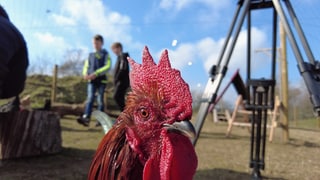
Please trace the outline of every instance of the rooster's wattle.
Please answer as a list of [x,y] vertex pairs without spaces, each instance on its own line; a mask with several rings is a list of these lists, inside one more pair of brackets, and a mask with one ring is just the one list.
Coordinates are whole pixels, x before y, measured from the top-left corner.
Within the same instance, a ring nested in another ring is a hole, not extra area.
[[170,64],[167,51],[164,51],[158,64],[155,64],[147,48],[145,48],[143,54],[142,64],[138,64],[129,58],[132,70],[130,73],[130,81],[132,89],[127,98],[125,110],[121,113],[116,122],[100,143],[93,160],[88,177],[89,180],[97,179],[101,180],[126,179],[134,180],[138,179],[149,180],[191,180],[197,168],[197,157],[189,138],[194,132],[193,126],[189,121],[192,115],[192,97],[188,86],[181,77],[180,72],[172,68]]

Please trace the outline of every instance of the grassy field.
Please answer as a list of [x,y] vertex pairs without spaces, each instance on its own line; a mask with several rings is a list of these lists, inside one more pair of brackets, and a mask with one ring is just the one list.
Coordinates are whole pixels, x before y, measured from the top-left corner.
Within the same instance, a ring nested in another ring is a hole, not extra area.
[[[73,117],[68,117],[61,120],[63,143],[64,148],[62,152],[56,155],[41,157],[28,158],[16,160],[0,161],[0,179],[5,180],[62,179],[60,180],[86,179],[87,172],[89,167],[92,156],[103,134],[100,128],[86,128],[78,125]],[[210,120],[207,120],[196,147],[196,151],[198,155],[199,163],[197,173],[194,179],[198,180],[223,179],[250,179],[251,170],[248,166],[249,152],[249,134],[247,129],[235,127],[230,138],[225,137],[226,123],[213,124]],[[292,179],[301,180],[305,179],[316,180],[320,178],[320,131],[292,128],[290,132],[291,141],[285,145],[281,141],[281,130],[277,128],[275,136],[275,141],[271,143],[267,143],[266,160],[266,170],[261,172],[268,179]],[[307,128],[314,120],[308,120],[303,123]]]

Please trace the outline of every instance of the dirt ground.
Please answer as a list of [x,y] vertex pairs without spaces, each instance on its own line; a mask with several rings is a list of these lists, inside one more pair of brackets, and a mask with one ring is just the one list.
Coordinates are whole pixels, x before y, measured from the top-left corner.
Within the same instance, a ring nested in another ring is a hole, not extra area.
[[[101,129],[97,128],[86,128],[78,125],[73,117],[69,117],[61,120],[63,143],[64,149],[60,154],[43,157],[37,157],[14,160],[0,161],[0,180],[43,180],[49,179],[68,180],[77,180],[86,179],[87,172],[96,147],[103,135]],[[251,170],[248,166],[249,158],[249,134],[246,128],[235,127],[230,138],[225,138],[226,123],[214,124],[208,119],[205,124],[196,148],[199,161],[198,170],[194,180],[212,180],[210,179],[233,180],[250,179]],[[266,179],[281,179],[304,180],[302,179],[315,180],[320,179],[320,131],[314,130],[290,129],[290,135],[291,139],[289,143],[285,144],[281,143],[281,130],[277,128],[275,136],[275,141],[271,143],[267,143],[266,158],[266,170],[261,172]]]

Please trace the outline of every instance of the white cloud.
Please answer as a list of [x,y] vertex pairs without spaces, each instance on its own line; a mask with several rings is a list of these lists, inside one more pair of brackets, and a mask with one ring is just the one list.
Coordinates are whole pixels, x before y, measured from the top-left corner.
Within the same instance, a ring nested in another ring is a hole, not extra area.
[[[196,49],[195,49],[193,44],[189,43],[191,44],[183,44],[179,45],[177,49],[169,52],[171,61],[173,67],[180,68],[182,68],[188,64],[188,62],[192,62],[196,57]],[[157,56],[160,57],[160,55]]]
[[[180,69],[184,68],[190,61],[193,62],[196,60],[200,60],[203,62],[203,66],[206,71],[210,71],[209,70],[213,64],[217,63],[218,58],[220,54],[223,44],[225,40],[224,38],[218,39],[220,40],[215,40],[210,37],[206,37],[194,43],[183,43],[178,46],[176,50],[169,50],[170,58],[172,62],[173,67]],[[247,31],[244,30],[240,32],[237,43],[232,56],[230,63],[230,69],[234,70],[237,68],[245,68],[246,62],[247,35]],[[257,28],[253,28],[251,29],[253,39],[252,42],[252,49],[265,48],[267,45],[267,36],[265,32]],[[262,58],[257,58],[260,60],[253,61],[253,65],[252,68],[258,68],[262,64],[266,62],[260,59]],[[251,56],[255,57],[258,56],[254,54]]]
[[[161,0],[158,6],[156,10],[152,11],[146,18],[147,22],[151,21],[154,16],[163,18],[163,15],[157,9],[158,9],[163,10],[164,10],[167,16],[172,17],[172,15],[175,15],[181,11],[187,8],[193,9],[192,10],[194,15],[199,21],[206,22],[211,22],[209,23],[203,23],[202,26],[205,27],[210,27],[217,24],[217,21],[219,21],[221,17],[221,11],[227,11],[230,7],[230,5],[234,4],[233,1],[229,0]],[[200,7],[196,5],[201,5],[201,9],[196,7]]]
[[103,1],[97,0],[62,0],[61,13],[59,14],[54,14],[54,19],[57,24],[76,24],[80,26],[88,26],[88,29],[94,34],[101,33],[109,44],[112,41],[119,41],[123,42],[127,46],[133,46],[141,48],[141,46],[139,43],[133,42],[132,38],[130,34],[131,25],[131,21],[130,17],[119,13],[120,12],[113,11],[104,5]]
[[37,32],[34,34],[35,36],[42,44],[49,45],[55,44],[63,47],[67,46],[67,45],[63,38],[58,36],[55,36],[48,32],[43,33]]
[[195,0],[161,0],[160,4],[160,8],[168,10],[173,8],[177,10],[181,10],[183,8],[187,6],[193,2],[197,1]]
[[[210,37],[206,37],[194,43],[182,43],[178,45],[176,50],[169,49],[169,54],[171,62],[173,67],[181,70],[188,65],[189,61],[194,62],[199,61],[203,64],[203,68],[208,72],[212,65],[216,64],[222,48],[225,38],[223,38],[216,40]],[[246,70],[247,44],[247,30],[242,30],[239,35],[237,43],[232,55],[228,68],[228,72],[221,85],[221,89],[225,87],[228,82],[229,82],[232,75],[236,70],[236,69],[240,68],[240,72],[243,76]],[[267,33],[255,27],[251,29],[252,37],[252,50],[268,47],[267,38]],[[253,51],[252,56],[252,69],[254,73],[259,73],[265,69],[266,69],[266,65],[271,60],[265,61],[267,56],[260,54],[255,54]],[[234,101],[237,95],[233,89],[234,88],[230,88],[225,95],[227,101],[233,105]],[[202,89],[205,87],[200,85]]]
[[67,17],[62,15],[56,14],[52,14],[52,17],[55,22],[59,25],[66,26],[72,26],[76,25],[76,24],[75,20],[69,17]]
[[206,7],[213,10],[214,8],[215,10],[227,7],[232,1],[228,0],[161,0],[159,6],[161,9],[170,10],[174,10],[179,11],[183,9],[184,8],[189,7],[197,3],[205,5]]
[[39,32],[35,32],[37,33],[34,33],[35,42],[37,43],[33,44],[32,43],[32,48],[46,52],[47,55],[51,57],[60,57],[64,54],[66,50],[71,49],[72,49],[72,46],[66,42],[64,38],[60,36],[56,36],[48,32],[43,33]]

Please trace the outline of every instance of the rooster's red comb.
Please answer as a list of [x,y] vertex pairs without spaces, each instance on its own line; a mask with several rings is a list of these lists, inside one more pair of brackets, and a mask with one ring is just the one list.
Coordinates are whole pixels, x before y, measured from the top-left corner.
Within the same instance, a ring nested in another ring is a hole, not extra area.
[[172,117],[179,118],[175,120],[184,120],[190,118],[192,114],[192,97],[189,88],[188,84],[183,80],[178,70],[172,68],[170,63],[167,49],[162,54],[158,64],[156,64],[151,56],[147,47],[145,47],[143,53],[142,64],[137,64],[133,59],[128,59],[132,69],[130,73],[130,82],[133,92],[138,91],[142,91],[146,90],[155,84],[157,87],[160,94],[162,94],[163,102],[166,102],[164,109],[171,110],[167,112]]

